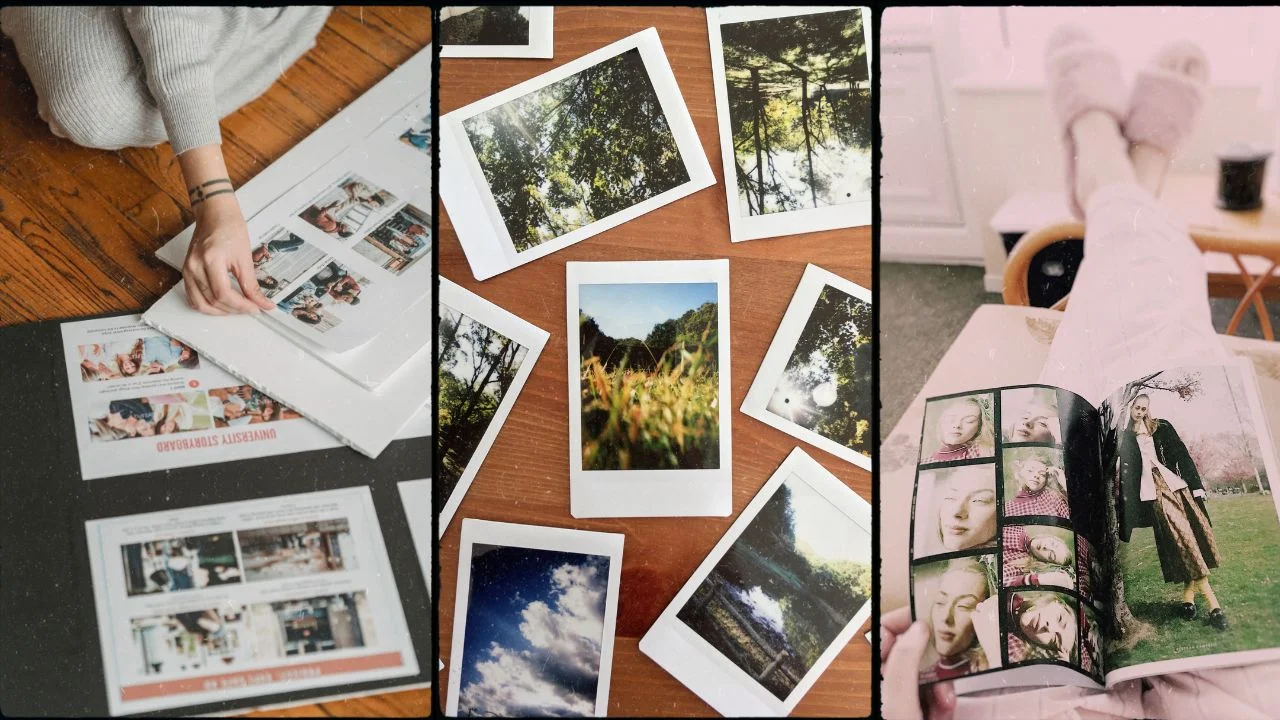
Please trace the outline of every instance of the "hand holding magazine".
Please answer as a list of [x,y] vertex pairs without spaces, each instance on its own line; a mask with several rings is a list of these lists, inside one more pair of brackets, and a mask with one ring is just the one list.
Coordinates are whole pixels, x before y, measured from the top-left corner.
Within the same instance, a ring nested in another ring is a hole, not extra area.
[[1096,407],[1069,391],[1044,385],[990,388],[928,399],[916,475],[911,534],[912,616],[930,625],[930,641],[920,667],[920,684],[953,680],[957,694],[1010,686],[1073,685],[1104,688],[1132,678],[1261,662],[1280,657],[1280,629],[1274,622],[1277,599],[1256,580],[1280,574],[1280,555],[1262,550],[1280,539],[1280,509],[1268,485],[1276,470],[1276,458],[1251,363],[1241,358],[1230,364],[1171,368],[1132,379]]

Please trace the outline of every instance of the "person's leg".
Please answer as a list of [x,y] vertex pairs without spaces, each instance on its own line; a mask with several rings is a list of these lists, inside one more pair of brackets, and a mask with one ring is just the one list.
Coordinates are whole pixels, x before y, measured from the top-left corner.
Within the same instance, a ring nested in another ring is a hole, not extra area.
[[117,7],[85,7],[73,8],[14,7],[3,10],[3,32],[12,38],[19,58],[29,76],[36,93],[38,113],[54,134],[83,146],[104,149],[156,145],[166,140],[163,122],[146,84],[144,67]]

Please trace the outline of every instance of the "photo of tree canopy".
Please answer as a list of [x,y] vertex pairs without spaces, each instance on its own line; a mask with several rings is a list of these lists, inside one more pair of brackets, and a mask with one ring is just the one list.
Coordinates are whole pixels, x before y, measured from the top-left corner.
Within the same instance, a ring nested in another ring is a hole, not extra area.
[[445,305],[440,303],[436,362],[438,379],[437,402],[438,430],[437,451],[441,467],[435,490],[442,499],[440,506],[447,502],[523,362],[528,349],[493,329]]
[[788,476],[676,615],[680,620],[780,700],[786,699],[871,595],[870,538],[851,518],[800,479]]
[[525,45],[529,43],[528,7],[510,6],[461,7],[455,6],[442,8],[440,25],[441,43],[447,45]]
[[714,283],[583,284],[579,289],[582,453],[584,470],[714,469],[720,466],[719,424],[718,319],[718,286]]
[[783,373],[766,407],[768,411],[855,451],[869,455],[873,442],[870,430],[871,415],[873,411],[872,368],[875,362],[875,351],[871,336],[872,306],[832,286],[825,286],[821,291]]
[[869,200],[871,191],[871,148],[872,132],[869,77],[862,15],[857,9],[724,24],[721,31],[730,124],[741,211],[752,216]]
[[516,252],[522,252],[633,206],[689,181],[689,176],[638,49],[633,49],[462,122]]

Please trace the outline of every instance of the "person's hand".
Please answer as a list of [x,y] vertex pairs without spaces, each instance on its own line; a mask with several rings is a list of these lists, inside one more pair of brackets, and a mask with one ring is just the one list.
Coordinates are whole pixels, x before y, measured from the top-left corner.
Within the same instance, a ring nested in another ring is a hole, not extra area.
[[935,683],[926,688],[919,688],[919,668],[930,639],[927,625],[921,621],[911,622],[909,607],[902,607],[883,616],[881,620],[881,636],[880,651],[883,670],[883,717],[888,720],[946,720],[952,717],[955,706],[954,688],[950,682]]
[[1072,577],[1065,572],[1060,571],[1036,572],[1036,577],[1040,586],[1044,586],[1048,585],[1060,587],[1072,587],[1074,583]]
[[[206,314],[253,313],[271,309],[274,305],[263,294],[258,285],[251,256],[247,226],[234,194],[227,193],[208,198],[196,206],[195,232],[183,268],[187,300],[193,308]],[[240,287],[239,291],[231,285],[229,273],[235,275]]]

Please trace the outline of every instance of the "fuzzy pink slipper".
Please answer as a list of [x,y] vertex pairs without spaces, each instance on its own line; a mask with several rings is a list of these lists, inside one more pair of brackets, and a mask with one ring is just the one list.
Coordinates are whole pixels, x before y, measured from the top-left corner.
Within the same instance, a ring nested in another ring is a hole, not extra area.
[[1074,139],[1070,130],[1072,123],[1086,112],[1097,110],[1111,114],[1119,123],[1125,116],[1124,91],[1121,79],[1119,63],[1114,53],[1100,46],[1086,30],[1077,26],[1067,25],[1059,28],[1050,36],[1046,49],[1046,87],[1063,141],[1069,206],[1077,217],[1083,219],[1084,213],[1075,196],[1077,156]]
[[1165,46],[1148,65],[1136,74],[1128,112],[1122,124],[1122,132],[1131,143],[1151,145],[1169,157],[1183,139],[1190,134],[1203,103],[1208,76],[1208,62],[1201,48],[1188,41],[1179,41]]

